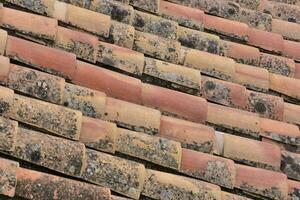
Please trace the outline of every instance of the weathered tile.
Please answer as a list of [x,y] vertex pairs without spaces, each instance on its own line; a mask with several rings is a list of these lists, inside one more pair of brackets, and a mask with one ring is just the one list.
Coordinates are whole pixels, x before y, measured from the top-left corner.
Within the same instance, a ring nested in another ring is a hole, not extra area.
[[81,111],[83,115],[90,117],[96,118],[100,118],[103,117],[105,110],[106,99],[106,95],[103,93],[98,91],[83,87],[67,83],[66,82],[64,89],[63,105],[72,109]]
[[249,111],[257,113],[262,117],[264,117],[272,119],[281,121],[283,120],[284,108],[284,102],[282,98],[280,97],[270,95],[262,93],[260,93],[252,91],[247,91],[247,104],[246,109]]
[[82,59],[88,61],[95,63],[97,58],[98,48],[98,39],[96,36],[86,33],[62,27],[58,27],[57,31],[57,35],[55,41],[55,46],[56,46],[65,50],[72,53],[76,54],[77,57]]
[[[1,64],[0,73],[0,84],[6,84],[7,82],[8,77],[10,69],[10,59],[1,55],[0,56],[0,66]],[[1,39],[0,37],[0,41],[1,43]]]
[[[0,55],[4,55],[6,47],[7,39],[7,35],[8,37],[7,31],[0,29]],[[1,73],[0,76],[1,78]]]
[[105,112],[103,119],[116,123],[120,127],[126,128],[132,130],[142,132],[153,135],[159,132],[160,121],[161,113],[157,110],[143,106],[116,99],[111,98],[107,98]]
[[293,124],[295,124],[300,125],[300,120],[298,116],[299,116],[300,112],[300,106],[298,105],[293,104],[289,103],[284,103],[284,114],[283,121]]
[[288,179],[289,194],[289,198],[290,196],[291,200],[299,200],[300,198],[300,182],[289,180]]
[[10,120],[2,117],[0,117],[0,150],[3,151],[13,151],[15,148],[16,138],[18,130],[18,123],[15,121]]
[[62,2],[63,2],[77,6],[82,7],[83,7],[84,2],[83,4],[83,2],[86,0],[62,0]]
[[178,41],[184,46],[202,51],[203,51],[214,54],[219,54],[220,46],[220,39],[218,36],[211,34],[183,27],[179,27],[178,36]]
[[181,166],[180,171],[183,173],[191,176],[197,178],[219,185],[228,188],[233,188],[235,184],[235,177],[236,175],[234,163],[232,160],[227,159],[200,152],[186,149],[182,149],[182,155]]
[[155,59],[149,58],[145,58],[145,65],[143,77],[144,82],[148,82],[152,83],[172,89],[191,94],[199,94],[201,76],[199,70],[192,69],[182,66],[170,63],[165,62]]
[[207,115],[207,101],[203,98],[179,92],[156,86],[146,84],[142,84],[142,104],[148,106],[152,107],[157,108],[165,114],[179,117],[184,119],[188,119],[190,121],[203,123],[206,119]]
[[125,48],[115,45],[107,43],[101,42],[99,42],[99,49],[97,59],[98,62],[114,67],[127,72],[130,73],[138,75],[142,75],[144,66],[144,55],[141,53]]
[[47,200],[48,199],[55,199],[74,200],[72,199],[84,200],[88,199],[93,200],[100,199],[106,200],[110,200],[110,191],[109,189],[78,181],[60,177],[44,173],[22,168],[17,168],[17,182],[16,195],[24,198],[31,199]]
[[77,177],[80,176],[82,168],[84,164],[85,160],[85,148],[84,144],[53,136],[23,128],[19,128],[16,143],[15,149],[13,152],[9,152],[10,155],[22,160],[63,173],[64,174]]
[[81,132],[80,136],[79,141],[82,142],[88,147],[98,150],[110,153],[115,153],[116,146],[117,128],[115,124],[97,119],[85,117],[83,117]]
[[42,72],[28,68],[22,67],[17,65],[11,64],[10,67],[10,71],[6,85],[10,88],[14,90],[39,99],[50,102],[58,104],[62,104],[63,102],[64,91],[65,83],[65,79]]
[[284,40],[284,48],[283,55],[285,55],[287,57],[292,58],[297,61],[300,61],[300,46],[299,42],[292,41],[286,40]]
[[263,53],[261,53],[260,60],[260,64],[259,66],[266,69],[271,73],[279,74],[285,76],[294,77],[295,73],[295,62],[291,59],[274,55]]
[[289,22],[281,20],[276,19],[272,19],[272,32],[279,34],[281,34],[284,38],[285,39],[298,41],[299,43],[300,39],[300,25],[292,22]]
[[236,19],[239,21],[247,24],[251,27],[259,29],[259,30],[270,31],[272,30],[272,16],[269,14],[264,13],[259,11],[242,8],[241,9],[239,15],[240,16]]
[[10,89],[0,86],[0,116],[4,116],[9,117],[12,110],[14,98],[14,91]]
[[220,199],[225,200],[252,200],[246,197],[242,196],[241,196],[234,194],[226,192],[221,191],[223,192],[221,192],[222,198]]
[[243,108],[245,108],[247,102],[246,95],[246,89],[245,87],[238,84],[233,83],[220,80],[212,78],[206,76],[202,76],[201,81],[201,96],[204,98],[213,102],[232,107]]
[[181,146],[184,148],[202,152],[207,153],[212,153],[214,149],[215,143],[215,132],[213,128],[198,123],[194,123],[178,119],[165,116],[161,117],[160,131],[158,136],[173,140],[181,143]]
[[180,168],[181,156],[181,147],[180,143],[171,140],[158,137],[155,137],[140,133],[119,128],[117,138],[116,151],[121,152],[121,153],[135,157],[152,162],[161,166],[178,170]]
[[164,199],[168,200],[175,199],[195,199],[216,200],[221,200],[221,192],[219,187],[211,184],[194,179],[189,178],[172,174],[151,170],[146,170],[146,179],[142,194],[148,197],[156,199]]
[[177,38],[177,33],[179,28],[178,23],[170,20],[165,19],[161,17],[136,10],[135,9],[134,13],[132,25],[134,26],[136,30],[143,32],[151,33],[152,34],[169,39],[176,40]]
[[187,7],[162,0],[161,2],[160,0],[160,7],[159,14],[164,18],[172,20],[177,22],[179,25],[193,29],[199,30],[203,30],[204,28],[204,23],[203,25],[204,17],[204,12],[198,9]]
[[38,100],[15,94],[14,96],[13,107],[11,111],[10,117],[18,121],[35,126],[36,127],[64,137],[69,138],[74,140],[78,140],[79,138],[81,127],[82,113],[78,111],[73,110],[57,105]]
[[139,8],[146,11],[154,13],[158,13],[159,12],[160,4],[160,0],[154,0],[150,2],[151,1],[143,0],[129,0],[129,3],[135,7]]
[[246,8],[250,9],[255,10],[257,9],[259,5],[261,0],[229,0],[237,3],[240,5],[240,6]]
[[292,153],[287,151],[282,151],[282,163],[281,168],[282,170],[289,178],[294,179],[300,181],[300,176],[299,172],[300,168],[300,155],[296,153]]
[[225,80],[232,80],[232,79],[235,75],[235,63],[233,59],[228,58],[216,55],[201,51],[192,49],[191,49],[187,51],[187,52],[185,60],[184,65],[192,68],[199,69],[202,73],[215,77]]
[[107,154],[87,149],[87,161],[86,165],[83,170],[81,177],[87,181],[107,187],[116,192],[135,199],[138,199],[140,195],[145,179],[145,168],[143,165]]
[[286,175],[281,173],[268,170],[251,167],[246,166],[242,165],[236,165],[237,174],[236,179],[236,183],[235,187],[243,190],[244,191],[252,193],[273,199],[287,199],[288,191],[287,179]]
[[0,158],[0,194],[11,197],[14,197],[17,183],[16,171],[19,166],[18,162],[11,161],[6,159]]
[[[211,0],[202,0],[203,4],[205,5],[205,9],[204,11],[212,15],[215,15],[224,18],[233,19],[231,20],[236,20],[239,18],[240,8],[239,4],[238,4],[234,2],[227,1]],[[196,4],[199,4],[199,1],[195,1]]]
[[40,1],[32,0],[4,0],[6,1],[19,6],[27,9],[40,14],[44,14],[49,15],[51,16],[53,13],[53,7],[55,0],[38,0]]
[[166,61],[177,64],[178,62],[180,50],[181,46],[179,42],[176,42],[172,40],[154,35],[152,34],[135,31],[135,39],[133,49],[140,52],[153,57]]

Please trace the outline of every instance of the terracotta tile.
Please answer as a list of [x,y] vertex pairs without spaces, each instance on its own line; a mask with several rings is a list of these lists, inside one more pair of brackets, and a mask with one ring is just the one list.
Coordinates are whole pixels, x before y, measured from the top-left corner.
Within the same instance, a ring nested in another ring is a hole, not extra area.
[[161,113],[157,110],[139,105],[116,99],[111,98],[107,98],[105,112],[103,119],[116,123],[120,127],[126,128],[128,129],[146,133],[153,135],[159,132],[160,122]]
[[203,25],[204,17],[204,12],[198,9],[193,8],[180,5],[172,3],[167,1],[161,0],[160,3],[160,9],[159,14],[163,17],[171,20],[176,21],[182,26],[198,30],[203,30],[203,29],[204,23]]
[[6,159],[0,158],[0,194],[5,195],[10,197],[14,197],[17,183],[17,176],[16,178],[17,169],[19,166],[18,162],[11,161]]
[[56,19],[46,17],[17,10],[8,8],[2,8],[2,11],[1,26],[5,28],[23,35],[29,35],[27,36],[32,37],[35,39],[37,38],[43,40],[47,40],[54,41],[56,36],[58,23]]
[[249,29],[249,44],[253,45],[266,50],[271,51],[269,52],[282,53],[284,50],[284,41],[282,36],[278,34],[264,31],[251,28],[253,29]]
[[233,188],[235,184],[235,178],[236,174],[234,164],[235,163],[231,160],[203,153],[196,151],[186,149],[182,149],[181,172],[200,179],[228,188]]
[[256,66],[258,66],[260,61],[260,52],[258,48],[233,42],[222,40],[221,45],[221,52],[224,51],[224,56],[226,56],[232,58],[238,63]]
[[[114,195],[111,195],[111,200],[132,200],[130,198],[122,197]],[[141,199],[141,198],[140,197],[140,199]]]
[[129,0],[129,3],[135,7],[136,7],[143,10],[153,13],[157,13],[159,12],[160,4],[160,0],[155,0],[150,2],[146,0]]
[[237,3],[241,6],[241,7],[250,9],[255,10],[257,9],[260,3],[260,0],[229,0]]
[[282,150],[285,150],[284,144],[285,146],[285,144],[278,141],[273,140],[269,138],[263,137],[261,139],[262,142],[269,144],[275,145]]
[[[204,11],[212,15],[218,16],[224,18],[235,20],[239,18],[240,8],[239,4],[232,2],[227,1],[211,0],[207,0],[203,1],[206,7]],[[194,3],[199,4],[197,1]]]
[[236,183],[235,187],[239,188],[245,191],[274,199],[286,199],[288,194],[287,178],[284,174],[268,170],[251,167],[240,165],[236,165],[236,171],[237,169],[236,178]]
[[266,143],[233,135],[225,134],[224,137],[224,157],[229,158],[241,163],[255,167],[273,170],[279,171],[281,162],[281,150],[278,146],[271,144]]
[[279,34],[280,34],[286,39],[290,39],[300,41],[300,25],[292,22],[289,22],[281,20],[276,19],[272,19],[272,32]]
[[176,40],[177,38],[177,33],[179,28],[178,23],[171,20],[165,19],[161,17],[143,12],[134,9],[134,13],[132,25],[134,26],[136,30],[143,32],[145,32],[160,36],[169,39]]
[[219,187],[215,185],[197,180],[185,177],[163,172],[146,169],[146,179],[144,187],[142,194],[148,197],[156,199],[166,199],[171,197],[175,197],[179,199],[212,199],[221,200],[221,191]]
[[143,82],[147,82],[159,85],[163,85],[165,87],[183,92],[191,94],[199,95],[201,77],[199,69],[197,70],[174,64],[165,62],[155,59],[149,58],[145,58],[145,65],[143,77]]
[[284,173],[287,174],[288,177],[292,179],[300,181],[300,177],[299,170],[298,170],[300,166],[300,154],[288,152],[289,151],[282,151],[282,163],[281,168]]
[[111,21],[110,16],[99,13],[85,9],[68,4],[67,7],[66,18],[64,22],[65,22],[83,30],[96,34],[100,36],[107,37],[109,36],[109,32],[110,26]]
[[213,128],[199,124],[170,117],[163,116],[161,117],[160,130],[158,136],[166,138],[180,142],[182,147],[185,148],[206,153],[212,153],[214,149],[215,137],[215,132]]
[[14,91],[5,87],[0,86],[0,116],[10,117],[8,116],[10,116],[13,105],[14,97]]
[[152,107],[157,108],[163,112],[173,115],[179,116],[185,119],[196,122],[203,122],[206,120],[207,112],[207,103],[205,99],[171,90],[156,86],[146,84],[142,84],[142,103],[147,106],[151,106]]
[[13,105],[10,116],[11,118],[16,120],[50,132],[54,134],[78,141],[79,137],[81,128],[82,113],[78,111],[72,110],[64,107],[27,97],[15,94],[14,99]]
[[232,194],[227,192],[223,192],[222,190],[222,200],[250,200],[249,198],[242,196],[238,196],[240,195]]
[[269,143],[277,146],[283,151],[288,151],[294,153],[298,153],[299,155],[300,151],[300,146],[288,144],[279,142],[280,141],[276,141],[268,138],[262,137],[262,141],[266,143]]
[[135,31],[135,39],[133,49],[140,52],[153,57],[166,61],[177,64],[181,46],[179,42],[176,42],[172,40],[154,35],[152,34]]
[[77,6],[82,7],[84,6],[84,1],[86,0],[62,0],[62,2],[63,2]]
[[83,117],[82,124],[79,141],[84,143],[87,147],[106,152],[115,154],[116,145],[117,129],[117,128],[115,124],[97,119],[85,117]]
[[259,66],[266,69],[271,73],[273,73],[285,76],[294,77],[295,75],[295,64],[294,60],[279,56],[269,54],[265,53],[261,53],[260,61],[260,65]]
[[6,55],[11,58],[20,62],[31,65],[33,67],[40,69],[44,71],[53,73],[64,77],[71,78],[74,76],[76,65],[76,55],[62,51],[57,49],[44,46],[27,41],[15,37],[9,36],[8,37],[6,51]]
[[87,1],[84,1],[84,7],[94,11],[98,12],[111,16],[111,19],[114,20],[124,23],[129,24],[132,22],[133,13],[134,11],[133,7],[116,1],[115,1],[95,0],[91,2]]
[[268,118],[281,121],[283,120],[284,110],[284,102],[282,98],[280,97],[270,95],[262,93],[260,93],[248,90],[247,93],[247,100],[248,100],[246,108],[249,111],[257,113],[262,117]]
[[300,182],[295,181],[291,180],[288,180],[289,193],[289,197],[292,199],[296,199],[296,200],[300,198]]
[[268,119],[264,118],[261,118],[261,132],[260,134],[264,137],[266,137],[277,141],[294,145],[299,145],[300,141],[300,133],[298,127],[294,125],[286,123]]
[[134,48],[133,47],[134,42],[135,38],[135,29],[133,26],[122,23],[115,21],[112,20],[109,34],[109,38],[105,39],[104,40],[117,45],[123,47],[130,49]]
[[300,79],[300,63],[295,63],[295,77],[293,78]]
[[[85,180],[89,182],[109,188],[113,191],[131,198],[135,199],[139,199],[140,194],[142,190],[146,175],[145,174],[145,167],[141,164],[120,158],[104,153],[88,149],[87,148],[86,153],[87,159],[86,164],[83,168],[81,177]],[[114,176],[114,181],[110,180]]]
[[205,29],[207,29],[214,32],[230,37],[237,39],[243,40],[244,41],[248,41],[248,33],[249,29],[248,25],[243,23],[230,20],[206,14],[204,18]]
[[[3,151],[13,151],[15,148],[16,139],[18,128],[18,122],[7,119],[3,117],[0,117],[0,150]],[[1,188],[0,190],[1,192]]]
[[270,14],[264,13],[260,11],[243,8],[241,8],[240,11],[239,16],[237,20],[244,23],[248,24],[249,26],[250,27],[265,31],[271,31],[272,29],[272,17]]
[[187,0],[189,1],[177,0],[169,0],[169,1],[177,4],[186,6],[202,10],[204,11],[207,7],[207,2],[206,0],[204,1],[195,1]]
[[236,76],[234,82],[236,82],[245,86],[250,89],[264,92],[268,91],[269,87],[269,72],[265,69],[260,68],[248,65],[240,64],[237,63],[236,66]]
[[202,73],[205,74],[225,80],[232,80],[235,74],[235,63],[232,59],[216,55],[201,51],[192,49],[189,49],[187,53],[184,65],[189,67],[201,70]]
[[67,83],[65,84],[64,90],[63,105],[72,109],[81,111],[83,115],[90,117],[96,118],[100,118],[104,116],[105,109],[106,103],[106,95],[103,93],[98,91],[83,87]]
[[78,181],[60,177],[23,168],[17,168],[17,179],[18,181],[16,191],[16,195],[25,198],[32,199],[34,198],[42,200],[51,199],[62,199],[69,200],[76,199],[80,200],[89,199],[97,199],[110,200],[110,189]]
[[137,103],[141,103],[141,81],[137,79],[133,78],[114,72],[105,69],[86,63],[77,60],[77,71],[74,78],[74,82],[82,86],[97,90],[104,92],[108,96],[117,98],[131,102]]
[[258,115],[253,113],[248,112],[237,109],[226,107],[211,103],[208,103],[208,111],[207,122],[211,123],[218,126],[248,135],[253,137],[257,137],[259,136],[260,128],[260,119]]
[[126,48],[120,47],[116,45],[111,44],[102,42],[99,42],[99,49],[97,59],[98,62],[114,67],[127,72],[130,73],[138,75],[142,75],[144,67],[144,55],[141,53]]
[[284,55],[295,60],[300,61],[300,43],[298,42],[291,41],[285,40],[284,41],[284,48],[283,55]]
[[60,21],[66,22],[66,17],[68,8],[68,4],[65,3],[60,1],[55,0],[53,6],[53,13],[51,14],[51,18],[52,17]]
[[138,158],[172,169],[179,170],[181,161],[181,147],[180,143],[168,139],[157,137],[149,136],[149,135],[124,129],[119,128],[118,131],[116,149],[118,152]]
[[53,12],[53,5],[55,1],[56,0],[40,0],[42,1],[29,0],[23,1],[25,0],[6,0],[6,1],[14,4],[32,11],[40,14],[44,14],[49,15],[51,16]]
[[7,79],[9,74],[10,68],[10,62],[9,58],[5,57],[0,55],[0,66],[1,64],[0,73],[0,83],[7,83]]
[[79,177],[85,160],[85,148],[84,144],[57,137],[23,128],[19,128],[16,143],[15,149],[13,152],[9,152],[10,155],[21,160],[47,168],[70,176]]
[[220,46],[220,39],[218,36],[211,34],[192,29],[187,28],[183,27],[179,27],[178,36],[178,40],[181,44],[182,45],[190,48],[197,49],[201,51],[203,51],[215,54],[219,54]]
[[62,27],[58,27],[57,34],[55,41],[55,46],[56,46],[65,50],[72,53],[76,54],[77,57],[94,63],[96,62],[98,49],[98,39],[96,36],[82,32]]
[[6,47],[7,39],[7,35],[8,37],[7,31],[0,29],[0,55],[4,55]]
[[65,85],[65,80],[62,78],[46,73],[12,64],[10,66],[10,72],[7,81],[6,85],[10,88],[14,90],[33,97],[40,99],[44,101],[50,102],[58,104],[63,104],[64,89]]
[[205,76],[202,76],[201,89],[201,96],[210,101],[224,105],[232,107],[243,108],[245,108],[247,104],[246,89],[245,87],[238,84],[233,83],[216,79]]
[[294,124],[300,125],[300,121],[299,117],[300,113],[300,106],[298,105],[293,104],[289,103],[284,103],[284,116],[283,121]]
[[300,80],[280,75],[274,74],[270,74],[270,82],[269,80],[270,85],[270,89],[283,94],[290,97],[297,99],[300,99]]

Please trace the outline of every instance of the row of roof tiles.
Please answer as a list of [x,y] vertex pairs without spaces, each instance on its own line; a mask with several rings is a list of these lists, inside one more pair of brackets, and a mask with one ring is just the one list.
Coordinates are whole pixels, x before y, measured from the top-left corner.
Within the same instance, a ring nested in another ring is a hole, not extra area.
[[[184,199],[188,197],[196,195],[198,198],[221,199],[220,187],[193,179],[151,170],[145,170],[143,165],[107,154],[85,148],[83,144],[79,142],[75,142],[34,131],[24,128],[18,128],[17,132],[14,149],[5,153],[22,160],[42,166],[62,173],[71,176],[77,177],[98,185],[107,187],[117,192],[135,199],[139,197],[140,193],[146,196],[157,199],[166,199],[166,196],[160,195],[171,195],[161,192],[171,187],[173,192],[177,194],[176,199]],[[272,171],[235,164],[230,160],[186,149],[182,149],[180,152],[181,165],[174,168],[185,174],[217,184],[221,186],[231,188],[236,187],[251,193],[275,199],[286,199],[288,195],[288,188],[289,182],[284,174]],[[132,156],[151,161],[157,159],[161,159],[158,164],[173,168],[172,165],[162,163],[172,163],[175,158],[172,154],[178,154],[176,148],[172,142],[164,139],[157,139],[153,136],[149,136],[122,129],[118,129],[116,150]],[[16,186],[16,179],[14,174],[9,174],[13,177],[4,180],[15,180],[14,182],[9,181],[5,181],[1,193],[6,195],[13,196]],[[25,187],[36,186],[37,182],[39,187],[44,184],[40,179],[32,178],[23,182]],[[195,192],[185,184],[192,184],[201,185],[199,192]],[[6,129],[10,128],[9,124],[13,124],[16,122],[1,117],[1,122],[6,122]],[[21,195],[33,195],[31,191],[17,190]],[[97,149],[92,143],[91,138],[87,138],[86,145]],[[1,162],[0,167],[6,167],[5,162]],[[96,138],[103,137],[100,131]],[[1,176],[7,177],[6,170]],[[88,126],[94,130],[93,135],[95,135],[95,127]],[[22,186],[23,172],[20,174]],[[92,191],[97,188],[90,187]],[[113,176],[115,181],[110,181]],[[162,147],[165,151],[160,151]],[[97,123],[98,128],[101,124]],[[91,134],[90,130],[87,134]]]

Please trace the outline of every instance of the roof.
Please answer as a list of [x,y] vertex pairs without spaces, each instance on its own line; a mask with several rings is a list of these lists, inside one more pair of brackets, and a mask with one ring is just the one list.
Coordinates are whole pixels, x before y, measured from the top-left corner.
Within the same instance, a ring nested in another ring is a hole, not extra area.
[[152,0],[63,0],[4,0],[0,10],[0,199],[79,199],[107,200],[130,199],[157,199],[166,200],[198,199],[233,200],[259,199],[296,200],[300,198],[300,0]]

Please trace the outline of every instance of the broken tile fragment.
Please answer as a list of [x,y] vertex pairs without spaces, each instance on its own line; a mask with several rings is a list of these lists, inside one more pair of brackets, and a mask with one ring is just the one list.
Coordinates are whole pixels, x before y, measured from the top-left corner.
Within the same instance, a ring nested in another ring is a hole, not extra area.
[[14,97],[14,91],[5,87],[0,86],[0,116],[4,116],[9,117],[11,113],[13,105]]
[[142,75],[144,67],[144,55],[141,53],[125,48],[115,45],[107,43],[101,42],[99,42],[99,49],[97,59],[98,62],[114,67],[123,71],[137,75]]
[[289,178],[300,181],[300,176],[299,172],[300,166],[300,155],[296,153],[292,153],[288,151],[282,151],[282,162],[281,169]]
[[78,111],[72,110],[58,105],[52,104],[42,101],[15,94],[13,104],[14,105],[10,114],[10,117],[16,120],[42,129],[61,136],[75,140],[78,140],[79,138],[81,127],[82,113]]
[[17,183],[17,177],[16,172],[17,174],[17,168],[19,167],[19,163],[14,161],[11,161],[6,159],[0,158],[0,194],[11,197],[14,197]]
[[8,153],[12,156],[25,161],[60,172],[64,174],[77,177],[80,176],[83,165],[85,161],[85,148],[84,144],[53,136],[23,128],[19,128],[17,136],[15,150]]
[[153,83],[157,85],[162,85],[165,87],[172,89],[177,90],[191,94],[199,94],[201,76],[200,71],[182,66],[170,63],[165,62],[155,59],[149,58],[145,58],[145,65],[143,77],[143,81]]
[[81,177],[85,180],[102,186],[107,187],[116,192],[135,199],[139,199],[140,194],[145,180],[145,168],[143,165],[107,154],[87,149],[86,155],[87,157],[86,164],[82,171]]
[[72,199],[84,200],[88,199],[93,200],[99,199],[104,200],[110,200],[110,191],[109,189],[78,181],[60,177],[44,173],[22,168],[17,168],[17,179],[18,181],[16,191],[16,195],[28,199],[37,199],[42,200],[55,199],[74,200]]
[[11,64],[10,67],[10,71],[6,85],[10,88],[16,91],[23,93],[32,97],[35,97],[44,101],[45,101],[57,104],[63,104],[64,89],[65,85],[65,80],[62,78],[42,72],[28,68],[22,67],[17,65]]
[[194,199],[217,200],[221,200],[221,192],[219,187],[215,185],[197,180],[185,177],[167,173],[146,169],[146,179],[142,194],[148,197],[155,199]]
[[118,130],[116,150],[121,153],[149,161],[158,165],[177,170],[179,169],[181,160],[181,147],[180,143],[167,139],[163,138],[150,136],[145,134],[119,128]]
[[83,117],[82,126],[79,141],[82,142],[88,147],[93,149],[102,151],[110,153],[115,153],[116,146],[117,128],[115,124],[97,119],[85,117]]
[[153,135],[159,132],[160,121],[161,113],[157,110],[143,106],[116,99],[111,98],[107,98],[105,113],[102,119],[116,123],[120,127],[127,128],[127,129],[145,133]]
[[235,183],[235,169],[233,160],[223,158],[200,152],[186,149],[182,149],[182,157],[180,171],[183,173],[191,176],[197,178],[228,188],[233,188]]
[[105,110],[106,99],[106,95],[103,93],[98,91],[83,87],[72,84],[66,83],[64,89],[63,105],[72,109],[76,110],[81,111],[83,115],[90,117],[97,118],[99,118],[103,117]]
[[7,119],[3,117],[0,117],[0,150],[10,152],[8,151],[13,151],[15,147],[16,140],[18,129],[18,122]]

